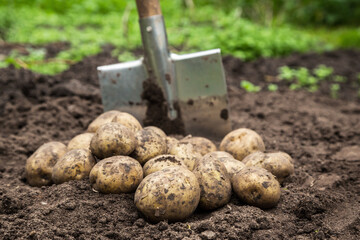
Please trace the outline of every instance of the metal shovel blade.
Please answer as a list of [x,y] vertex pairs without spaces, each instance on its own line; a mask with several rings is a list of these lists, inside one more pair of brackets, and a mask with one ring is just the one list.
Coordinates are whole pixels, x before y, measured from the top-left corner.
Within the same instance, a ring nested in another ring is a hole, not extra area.
[[[219,49],[215,49],[196,53],[180,55],[170,54],[170,57],[175,69],[175,80],[179,105],[182,119],[187,134],[192,134],[196,136],[202,136],[214,139],[219,139],[225,136],[231,129],[231,123],[229,117],[227,93],[226,82]],[[98,67],[98,72],[102,95],[102,99],[105,111],[116,109],[122,111],[128,112],[133,115],[141,122],[145,119],[147,106],[145,101],[141,97],[143,90],[143,82],[148,79],[148,74],[143,59],[135,61]]]

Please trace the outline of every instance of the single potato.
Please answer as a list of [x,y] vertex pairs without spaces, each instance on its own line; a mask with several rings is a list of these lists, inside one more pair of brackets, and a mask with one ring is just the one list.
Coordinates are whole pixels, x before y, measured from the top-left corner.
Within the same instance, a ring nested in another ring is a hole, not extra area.
[[177,143],[180,141],[176,139],[177,138],[167,136],[166,138],[167,152],[169,154],[170,149]]
[[152,158],[153,158],[159,155],[165,154],[167,150],[166,147],[166,142],[165,137],[164,137],[160,135],[155,131],[151,129],[144,128],[143,130],[139,131],[135,134],[136,143],[136,147],[130,156],[134,158],[139,161],[142,165]]
[[124,112],[119,112],[121,113],[117,114],[116,115],[112,120],[112,122],[116,122],[125,126],[132,130],[135,134],[138,130],[139,132],[142,128],[142,127],[140,123],[135,117],[128,113]]
[[84,133],[76,136],[70,140],[67,146],[68,151],[76,149],[89,149],[90,151],[90,144],[91,140],[94,135],[94,133]]
[[59,142],[49,142],[42,145],[27,159],[25,169],[25,173],[27,181],[29,185],[38,187],[46,185],[50,185],[52,182],[51,176],[53,168],[57,161],[66,153],[67,149],[63,143]]
[[127,156],[115,156],[104,159],[96,164],[93,168],[90,173],[90,183],[92,188],[102,193],[127,193],[134,192],[142,180],[143,178],[143,171],[141,166],[139,162],[132,158]]
[[122,113],[122,112],[115,110],[111,110],[113,111],[108,111],[103,113],[90,123],[87,129],[87,132],[90,132],[95,133],[98,129],[101,126],[107,123],[111,123],[115,116],[123,114]]
[[143,129],[147,130],[151,130],[155,132],[159,135],[164,138],[168,137],[167,136],[165,132],[159,128],[154,126],[148,126]]
[[161,170],[167,167],[174,166],[181,166],[186,168],[186,166],[181,159],[173,155],[160,155],[154,158],[153,158],[146,162],[143,168],[144,174],[145,177],[150,174]]
[[60,184],[68,181],[75,180],[79,180],[84,179],[88,177],[91,170],[96,163],[89,149],[75,149],[66,153],[54,166],[52,170],[52,179],[55,184]]
[[207,154],[202,158],[205,159],[216,159],[223,163],[230,177],[231,178],[234,174],[240,170],[245,167],[245,164],[240,161],[233,158],[232,155],[226,152],[218,151],[214,152],[212,152]]
[[224,137],[220,144],[220,150],[228,152],[237,160],[242,161],[245,157],[253,152],[260,151],[265,151],[265,146],[263,141],[261,137],[254,131],[250,129],[245,128],[241,128],[231,132]]
[[232,184],[234,191],[239,198],[246,203],[250,205],[256,206],[264,209],[269,208],[276,206],[280,198],[281,193],[280,189],[280,185],[273,175],[265,169],[256,167],[244,167],[232,177]]
[[200,153],[203,156],[208,153],[216,151],[217,149],[214,143],[208,139],[203,137],[193,137],[190,135],[180,140],[180,142],[189,143],[193,145],[195,150],[196,151]]
[[200,187],[201,191],[200,198],[199,207],[206,210],[212,210],[223,206],[230,201],[232,191],[230,178],[228,173],[224,165],[218,160],[214,158],[208,157],[207,158],[203,158],[198,162],[193,171],[198,180]]
[[137,209],[143,214],[152,222],[158,222],[163,220],[167,220],[171,222],[184,220],[192,214],[198,205],[200,197],[200,188],[196,177],[192,172],[183,167],[169,167],[151,174],[144,178],[136,190],[134,200]]
[[251,154],[244,158],[243,162],[244,162],[246,166],[252,166],[261,167],[267,170],[273,174],[277,179],[281,183],[289,176],[294,173],[294,166],[292,158],[288,154],[283,152],[265,153],[260,152],[256,152]]
[[170,148],[169,154],[174,155],[181,159],[185,164],[190,171],[192,171],[194,168],[197,162],[202,157],[200,153],[196,152],[192,144],[188,143],[185,143],[179,142],[175,144],[174,144],[171,149]]
[[90,146],[91,151],[98,159],[102,159],[113,156],[118,155],[129,155],[135,149],[136,145],[136,141],[134,133],[130,129],[119,123],[112,122],[101,126],[96,132],[91,141]]

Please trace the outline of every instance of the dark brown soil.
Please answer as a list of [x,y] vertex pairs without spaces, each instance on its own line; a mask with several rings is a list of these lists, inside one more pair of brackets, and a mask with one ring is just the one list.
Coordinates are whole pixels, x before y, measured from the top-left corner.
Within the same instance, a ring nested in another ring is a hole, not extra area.
[[[215,211],[209,212],[198,211],[185,222],[149,224],[138,213],[133,203],[133,194],[105,195],[91,191],[88,181],[76,181],[40,188],[28,187],[23,177],[25,161],[41,144],[51,140],[66,142],[74,136],[84,131],[91,120],[101,113],[102,109],[95,66],[117,62],[110,54],[111,47],[106,47],[102,53],[74,65],[67,71],[57,76],[52,77],[35,74],[28,71],[9,68],[0,70],[0,233],[1,239],[358,239],[360,232],[360,102],[356,97],[356,74],[360,72],[360,51],[343,50],[321,54],[294,55],[279,59],[262,59],[248,63],[229,57],[223,58],[228,78],[232,120],[234,128],[245,127],[255,130],[263,137],[268,151],[279,150],[289,153],[295,160],[295,174],[283,182],[281,199],[277,207],[265,211],[242,203],[234,196],[229,204]],[[282,82],[278,92],[262,91],[258,93],[247,93],[239,87],[240,80],[245,79],[263,86],[268,79],[276,75],[277,68],[282,65],[314,67],[321,63],[334,67],[336,73],[345,76],[350,80],[342,85],[343,92],[338,100],[330,99],[326,84],[318,93],[309,93],[304,91],[292,92]]]

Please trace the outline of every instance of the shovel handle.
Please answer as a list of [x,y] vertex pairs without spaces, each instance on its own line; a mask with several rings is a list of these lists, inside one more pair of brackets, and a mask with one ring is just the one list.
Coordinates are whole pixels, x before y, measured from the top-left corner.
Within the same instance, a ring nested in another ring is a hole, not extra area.
[[136,0],[137,7],[138,13],[140,18],[144,18],[149,17],[156,15],[161,15],[161,10],[159,0]]

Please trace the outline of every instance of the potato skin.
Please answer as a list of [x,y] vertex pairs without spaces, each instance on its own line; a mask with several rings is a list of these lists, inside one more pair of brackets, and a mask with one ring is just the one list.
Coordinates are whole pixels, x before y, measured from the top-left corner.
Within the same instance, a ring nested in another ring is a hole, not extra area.
[[197,179],[193,173],[185,168],[181,167],[169,167],[151,174],[144,178],[136,190],[134,200],[137,209],[141,212],[152,222],[158,222],[162,220],[167,220],[171,222],[184,220],[194,212],[199,202],[200,196],[200,188]]
[[140,123],[135,117],[128,113],[124,112],[119,112],[119,113],[114,116],[116,117],[113,117],[112,122],[116,122],[125,126],[132,130],[135,134],[138,130],[139,132],[142,128],[142,127]]
[[203,158],[198,162],[193,171],[198,180],[200,187],[201,191],[200,198],[199,207],[206,210],[212,210],[223,206],[230,201],[232,191],[230,178],[228,173],[224,165],[220,161],[216,159],[211,157],[206,157],[208,158]]
[[235,174],[232,178],[232,183],[233,189],[236,194],[241,200],[250,205],[256,206],[264,209],[269,208],[276,206],[280,198],[281,193],[280,188],[280,184],[271,173],[266,170],[262,168],[254,167],[245,167]]
[[102,193],[127,193],[134,192],[139,184],[143,178],[143,171],[141,166],[139,162],[132,158],[127,156],[115,156],[104,159],[96,164],[91,171],[89,177],[92,188]]
[[143,168],[145,178],[148,175],[161,170],[167,167],[174,166],[181,166],[186,168],[186,166],[181,159],[173,155],[169,155],[165,154],[166,155],[160,155],[153,158],[146,162]]
[[136,143],[136,147],[130,156],[134,158],[139,161],[142,165],[152,158],[153,158],[159,155],[165,154],[167,150],[166,147],[166,143],[165,138],[158,134],[156,131],[149,129],[144,128],[143,130],[139,131],[135,134]]
[[203,159],[214,158],[218,160],[223,163],[230,177],[231,178],[234,174],[240,170],[245,167],[245,164],[240,161],[233,158],[232,155],[226,152],[218,151],[214,152],[213,152],[206,154],[203,158]]
[[180,142],[189,143],[193,145],[195,150],[196,151],[200,153],[203,156],[208,153],[213,152],[217,150],[216,146],[213,142],[206,138],[202,137],[193,137],[190,135],[180,140]]
[[192,144],[188,143],[185,143],[179,142],[175,144],[174,144],[171,149],[170,148],[169,154],[174,155],[181,159],[185,164],[190,171],[192,171],[194,168],[196,164],[201,158],[202,157],[200,153],[196,152]]
[[250,129],[245,128],[241,128],[231,132],[224,137],[220,144],[220,150],[228,152],[236,159],[242,161],[242,159],[253,152],[260,151],[265,151],[265,146],[263,141],[261,137],[254,131]]
[[67,151],[66,147],[63,143],[59,142],[49,142],[42,145],[27,159],[25,169],[25,173],[27,181],[29,185],[38,187],[52,184],[52,180],[51,176],[53,168],[56,163]]
[[119,123],[112,122],[101,126],[96,132],[91,141],[90,146],[91,151],[98,159],[102,159],[113,156],[118,155],[128,155],[134,150],[136,146],[136,142],[134,134],[130,129]]
[[244,162],[246,166],[254,166],[261,167],[267,170],[273,174],[280,183],[281,183],[290,175],[294,173],[294,166],[292,158],[288,154],[283,152],[265,153],[260,152],[256,152],[251,154],[244,158],[243,162]]
[[122,112],[115,110],[111,110],[113,111],[108,111],[103,113],[90,123],[87,129],[87,132],[90,132],[95,133],[98,129],[101,126],[107,123],[111,123],[115,116],[120,115]]
[[159,135],[164,138],[168,137],[167,136],[165,132],[159,128],[154,126],[148,126],[143,129],[148,130],[150,130],[155,132]]
[[94,133],[83,133],[76,136],[70,140],[67,146],[67,150],[70,151],[76,149],[89,149],[90,151],[90,144],[91,140],[94,135]]
[[91,170],[96,163],[94,158],[91,153],[89,149],[75,149],[66,153],[54,166],[52,172],[52,179],[55,184],[60,184],[68,181],[75,180],[79,180],[84,179],[88,177]]
[[179,142],[179,140],[175,139],[177,138],[167,136],[166,138],[167,152],[169,155],[170,150],[175,144]]

